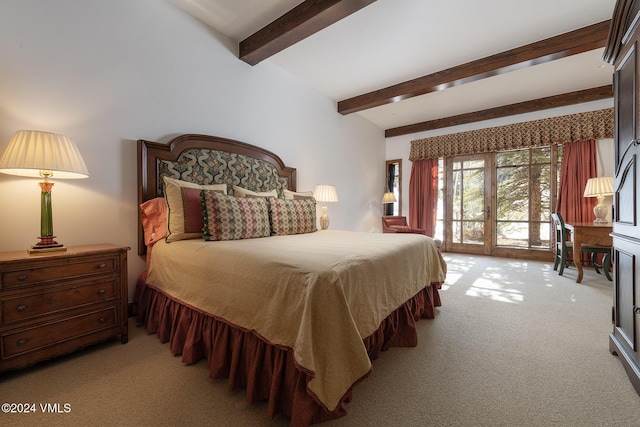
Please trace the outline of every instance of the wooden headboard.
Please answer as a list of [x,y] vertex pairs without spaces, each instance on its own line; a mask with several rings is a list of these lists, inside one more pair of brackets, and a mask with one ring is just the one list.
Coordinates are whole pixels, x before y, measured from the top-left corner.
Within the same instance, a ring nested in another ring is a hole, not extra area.
[[[283,187],[296,192],[296,169],[285,166],[281,159],[275,154],[262,148],[238,141],[214,136],[191,134],[185,134],[175,138],[166,144],[142,140],[138,140],[138,206],[148,200],[163,196],[162,176],[167,175],[183,180],[202,184],[223,183],[227,184],[230,190],[232,185],[238,185],[253,191],[266,191],[276,188],[281,194]],[[138,209],[138,254],[143,256],[146,252],[140,212]]]

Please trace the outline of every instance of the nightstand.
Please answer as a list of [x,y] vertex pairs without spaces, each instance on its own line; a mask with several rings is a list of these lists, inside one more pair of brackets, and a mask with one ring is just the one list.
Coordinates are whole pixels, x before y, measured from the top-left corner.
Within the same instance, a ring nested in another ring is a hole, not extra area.
[[119,334],[123,344],[128,341],[128,310],[127,247],[105,244],[92,245],[70,247],[64,252],[54,252],[39,254],[28,254],[26,250],[0,253],[0,372],[22,368],[43,360],[73,352],[81,348],[104,341]]

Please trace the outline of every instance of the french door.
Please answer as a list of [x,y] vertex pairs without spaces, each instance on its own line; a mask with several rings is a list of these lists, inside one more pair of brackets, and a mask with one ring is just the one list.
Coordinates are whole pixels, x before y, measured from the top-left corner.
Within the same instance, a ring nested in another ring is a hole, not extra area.
[[542,260],[550,260],[550,211],[556,198],[557,182],[558,148],[546,146],[501,152],[447,158],[445,164],[445,204],[444,239],[446,251]]
[[445,243],[448,251],[487,255],[491,253],[492,242],[491,211],[491,179],[492,163],[491,156],[487,154],[452,157],[446,159],[446,215],[446,221]]

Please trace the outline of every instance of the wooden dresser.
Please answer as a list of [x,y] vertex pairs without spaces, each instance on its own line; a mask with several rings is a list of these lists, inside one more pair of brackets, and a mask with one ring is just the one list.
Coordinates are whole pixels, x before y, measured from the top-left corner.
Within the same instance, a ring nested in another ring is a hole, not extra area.
[[127,252],[130,248],[106,244],[93,245],[70,247],[64,252],[54,252],[30,255],[26,250],[0,253],[0,372],[22,368],[43,360],[69,353],[89,345],[98,343],[119,334],[123,344],[128,341],[127,302],[128,298],[127,271]]

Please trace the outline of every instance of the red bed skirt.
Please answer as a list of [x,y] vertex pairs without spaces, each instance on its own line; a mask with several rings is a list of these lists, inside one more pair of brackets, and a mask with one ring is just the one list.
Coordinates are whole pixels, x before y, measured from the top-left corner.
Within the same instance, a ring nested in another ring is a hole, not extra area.
[[[292,349],[270,343],[253,331],[249,331],[175,300],[144,282],[146,277],[143,272],[137,284],[135,302],[138,325],[144,325],[149,333],[156,333],[162,343],[170,341],[170,350],[175,355],[182,355],[182,362],[192,364],[206,357],[211,378],[228,378],[229,391],[246,388],[246,398],[249,403],[268,400],[268,416],[272,418],[280,413],[290,417],[292,426],[305,426],[346,415],[346,405],[351,399],[353,384],[334,411],[329,411],[307,388],[307,383],[313,378],[313,374],[298,365],[294,359]],[[415,321],[421,318],[434,318],[435,308],[441,305],[437,284],[433,284],[416,295],[388,316],[382,323],[377,331],[363,340],[371,360],[376,359],[382,351],[392,347],[417,346],[417,335]],[[370,370],[358,382],[370,374]]]

